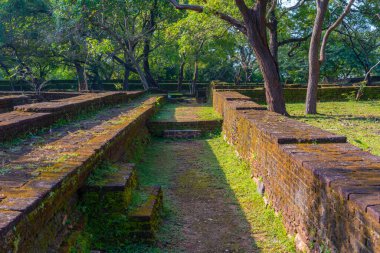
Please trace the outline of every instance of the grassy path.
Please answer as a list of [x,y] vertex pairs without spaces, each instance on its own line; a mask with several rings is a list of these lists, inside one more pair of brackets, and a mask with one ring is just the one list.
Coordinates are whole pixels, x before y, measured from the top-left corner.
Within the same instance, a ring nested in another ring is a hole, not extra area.
[[156,139],[148,146],[141,162],[137,168],[139,180],[142,185],[152,185],[159,184],[163,186],[164,194],[164,217],[162,227],[158,234],[159,240],[155,245],[131,245],[109,251],[112,252],[294,252],[293,242],[286,234],[280,218],[270,209],[266,207],[260,195],[256,192],[256,188],[250,177],[250,172],[247,166],[236,157],[233,149],[225,143],[220,136],[208,139],[180,141]]

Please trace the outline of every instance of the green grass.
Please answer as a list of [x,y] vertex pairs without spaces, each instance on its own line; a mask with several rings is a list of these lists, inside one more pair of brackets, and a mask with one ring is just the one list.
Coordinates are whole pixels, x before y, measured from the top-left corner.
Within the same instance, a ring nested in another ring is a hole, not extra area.
[[322,102],[318,103],[318,113],[320,114],[304,116],[305,107],[303,103],[295,103],[287,104],[287,109],[290,115],[295,118],[309,124],[337,134],[345,135],[350,143],[371,153],[376,155],[380,155],[380,101],[349,101],[345,102]]
[[[196,162],[204,179],[213,178],[212,182],[208,182],[215,187],[225,189],[226,193],[226,202],[231,201],[240,207],[240,214],[243,220],[249,221],[250,229],[253,234],[260,234],[261,240],[256,240],[256,246],[263,252],[295,252],[293,239],[288,236],[282,223],[281,215],[276,215],[273,209],[266,207],[262,197],[256,190],[256,186],[251,178],[249,166],[237,157],[233,148],[228,145],[220,136],[214,136],[213,138],[203,139],[205,150],[201,150],[196,156]],[[164,222],[158,234],[159,241],[159,245],[175,245],[176,241],[182,238],[179,216],[175,204],[169,196],[165,195],[165,189],[172,186],[173,172],[178,165],[176,159],[171,159],[175,153],[174,146],[169,144],[173,140],[154,139],[152,144],[147,147],[142,160],[137,166],[139,184],[144,185],[162,185],[164,192]],[[122,247],[111,248],[109,252],[177,252],[177,248],[162,248],[156,245],[128,244]]]
[[252,233],[263,233],[263,240],[256,240],[257,246],[264,252],[295,252],[294,243],[293,239],[288,236],[282,222],[281,215],[276,215],[273,209],[267,208],[262,197],[256,190],[256,185],[251,178],[251,174],[249,166],[235,155],[234,149],[230,146],[220,137],[207,140],[207,143],[217,159],[217,163],[211,163],[209,168],[214,175],[225,179],[228,184],[229,194],[232,194],[241,208],[241,213],[250,224]]
[[201,106],[203,107],[199,107],[198,111],[196,113],[198,117],[202,120],[210,120],[221,119],[220,115],[218,115],[215,111],[212,106]]
[[[226,205],[232,204],[238,206],[238,214],[247,225],[246,231],[241,233],[254,235],[254,247],[263,252],[294,252],[294,240],[288,236],[282,223],[281,215],[276,214],[273,209],[266,206],[261,196],[256,190],[256,186],[251,177],[249,166],[237,157],[233,148],[226,143],[220,135],[210,135],[209,138],[200,139],[202,150],[194,150],[193,155],[188,158],[186,154],[181,153],[184,159],[194,159],[195,167],[191,169],[192,173],[199,173],[196,182],[190,181],[185,183],[209,186],[226,191],[224,198]],[[101,248],[109,252],[144,252],[149,253],[172,252],[181,252],[175,245],[183,239],[180,211],[171,195],[167,194],[169,189],[173,186],[173,182],[178,179],[175,173],[183,159],[172,159],[176,154],[179,140],[153,139],[150,145],[146,146],[145,150],[138,155],[137,170],[138,181],[140,186],[162,185],[164,195],[163,222],[158,233],[158,243],[154,244],[131,243],[126,240],[112,240],[113,237],[117,238],[124,233],[122,229],[127,219],[125,215],[108,217],[104,220],[96,220],[80,234],[72,250],[88,248]],[[106,174],[114,173],[114,168],[106,162],[96,168],[90,177],[89,181],[98,184]],[[141,203],[145,196],[134,193],[132,206]],[[182,180],[190,180],[192,174],[181,174]],[[79,207],[91,215],[96,210],[86,210],[86,205]]]
[[101,186],[105,184],[106,182],[107,176],[111,175],[117,172],[118,170],[118,168],[117,167],[112,165],[109,161],[104,161],[92,171],[90,175],[87,179],[87,184],[91,186]]
[[192,105],[187,106],[183,104],[176,104],[168,103],[163,106],[157,114],[155,114],[152,120],[169,121],[181,119],[190,117],[191,118],[199,120],[212,120],[221,119],[219,115],[216,113],[211,105],[197,106],[190,106]]

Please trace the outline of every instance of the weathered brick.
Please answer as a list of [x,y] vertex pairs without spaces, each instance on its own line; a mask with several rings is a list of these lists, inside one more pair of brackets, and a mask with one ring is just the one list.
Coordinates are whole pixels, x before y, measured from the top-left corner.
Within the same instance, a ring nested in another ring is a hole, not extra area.
[[[106,158],[112,160],[118,159],[128,151],[133,152],[134,148],[133,143],[138,135],[147,135],[146,122],[154,114],[157,101],[161,96],[144,99],[139,107],[131,108],[126,116],[118,114],[113,124],[107,121],[102,123],[98,134],[81,132],[77,135],[65,135],[48,144],[60,148],[51,150],[46,150],[51,156],[40,156],[44,149],[37,148],[14,156],[6,165],[11,169],[10,173],[16,173],[16,181],[22,183],[13,187],[2,187],[0,182],[0,195],[4,197],[0,198],[0,234],[4,239],[0,241],[0,252],[12,252],[16,248],[21,249],[25,252],[44,251],[59,239],[58,233],[64,230],[67,225],[61,221],[73,212],[73,206],[77,199],[76,192],[84,183],[90,172],[101,160]],[[47,167],[25,167],[26,174],[19,174],[25,170],[17,171],[18,165],[25,163],[31,163],[34,161]],[[68,156],[65,160],[59,161],[63,154]],[[59,149],[65,145],[64,153]],[[100,135],[109,137],[105,138],[98,139]],[[8,176],[4,174],[3,179]],[[92,138],[97,140],[92,142]]]
[[234,145],[239,155],[250,163],[252,167],[253,175],[261,178],[265,186],[265,195],[275,210],[281,211],[284,218],[285,225],[290,233],[298,233],[308,246],[312,241],[316,251],[321,245],[328,246],[332,251],[343,252],[375,252],[380,246],[378,232],[380,228],[379,221],[378,195],[380,191],[380,159],[346,142],[346,138],[308,125],[272,112],[252,109],[240,110],[235,105],[239,104],[239,99],[232,102],[223,101],[223,96],[214,90],[214,108],[224,114],[223,131],[228,142]]

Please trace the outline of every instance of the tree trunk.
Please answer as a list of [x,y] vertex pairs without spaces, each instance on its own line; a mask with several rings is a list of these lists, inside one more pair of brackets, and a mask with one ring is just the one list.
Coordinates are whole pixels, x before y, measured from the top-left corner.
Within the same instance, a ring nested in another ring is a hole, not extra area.
[[151,73],[150,68],[149,60],[150,48],[151,38],[153,34],[155,31],[155,20],[157,8],[157,0],[154,0],[153,4],[150,10],[150,14],[148,22],[144,26],[142,31],[147,33],[145,39],[144,38],[143,57],[143,67],[145,74],[146,79],[150,87],[158,87],[157,83],[154,79]]
[[128,67],[124,65],[124,71],[123,86],[123,90],[128,90],[129,86],[129,79],[130,71]]
[[178,77],[177,91],[180,92],[182,90],[182,86],[184,77],[184,67],[186,62],[184,61],[182,61],[180,65]]
[[150,69],[149,61],[150,45],[150,39],[146,39],[144,40],[143,57],[143,67],[146,78],[149,85],[149,87],[157,87],[157,84],[152,75]]
[[191,95],[195,95],[197,87],[198,73],[198,60],[195,60],[194,67],[193,77],[191,87]]
[[287,115],[283,93],[283,89],[280,82],[280,77],[275,59],[272,55],[268,46],[266,28],[266,19],[265,15],[266,11],[266,2],[258,1],[254,9],[246,9],[247,13],[243,12],[244,22],[246,24],[248,40],[256,55],[258,64],[263,75],[266,95],[266,100],[269,110],[285,115]]
[[365,73],[365,79],[367,79],[363,81],[366,81],[366,85],[369,86],[372,84],[372,79],[370,71],[370,68],[367,63],[365,67],[364,66],[365,71],[366,75]]
[[[270,52],[267,39],[267,22],[266,17],[268,0],[256,0],[256,3],[253,8],[250,8],[246,5],[245,0],[234,0],[235,3],[243,17],[244,25],[243,25],[237,20],[223,13],[218,12],[214,12],[214,15],[228,22],[248,36],[248,40],[256,55],[257,61],[263,75],[266,93],[266,99],[269,110],[282,114],[287,114],[283,94],[283,90],[280,81],[280,77],[275,59]],[[204,10],[203,6],[186,4],[180,5],[176,0],[171,0],[171,3],[178,9],[186,9],[199,12],[203,12]]]
[[241,77],[241,72],[242,68],[238,68],[240,69],[235,73],[234,80],[234,84],[236,85],[240,85]]
[[129,53],[127,50],[128,57],[133,65],[134,66],[135,66],[136,71],[138,74],[142,83],[144,90],[148,90],[149,89],[149,85],[145,76],[145,74],[141,68],[139,64],[136,60],[133,54],[134,53]]
[[94,83],[95,85],[93,86],[97,87],[98,90],[103,90],[103,84],[99,74],[99,69],[98,67],[94,67]]
[[317,114],[317,95],[318,85],[320,73],[320,68],[321,64],[319,58],[319,52],[320,48],[323,25],[324,20],[328,5],[329,1],[327,0],[318,0],[317,5],[317,12],[316,17],[314,23],[311,39],[309,51],[309,71],[307,92],[306,99],[306,114]]
[[278,40],[278,21],[275,12],[275,7],[269,14],[270,24],[269,32],[270,30],[269,39],[270,39],[269,46],[271,53],[273,57],[276,62],[276,63],[278,67],[278,49],[279,45]]
[[78,90],[81,91],[88,91],[88,84],[86,75],[85,70],[85,69],[79,62],[75,62],[74,64],[76,69],[78,80]]

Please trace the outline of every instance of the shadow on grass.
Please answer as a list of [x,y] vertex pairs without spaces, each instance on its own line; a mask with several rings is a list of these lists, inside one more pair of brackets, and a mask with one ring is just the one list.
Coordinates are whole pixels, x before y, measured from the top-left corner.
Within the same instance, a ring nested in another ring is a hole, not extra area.
[[137,166],[139,184],[144,186],[155,185],[162,185],[164,194],[164,213],[162,225],[158,233],[158,241],[154,244],[149,245],[141,244],[111,245],[107,252],[262,252],[290,252],[294,251],[292,240],[287,237],[280,217],[276,216],[273,210],[266,208],[263,200],[256,190],[255,185],[251,179],[249,167],[237,158],[233,149],[226,144],[220,136],[214,138],[191,140],[178,140],[156,139],[149,145]]

